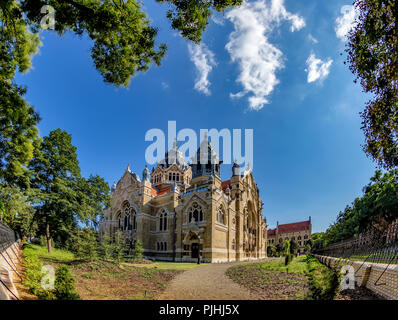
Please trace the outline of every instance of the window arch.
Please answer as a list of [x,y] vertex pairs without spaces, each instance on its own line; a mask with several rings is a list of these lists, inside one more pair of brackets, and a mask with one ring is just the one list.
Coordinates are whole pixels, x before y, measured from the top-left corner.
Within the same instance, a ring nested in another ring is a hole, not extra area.
[[160,212],[159,217],[159,221],[158,225],[159,231],[166,231],[168,229],[167,218],[167,213],[165,209],[162,209]]
[[217,216],[217,220],[218,222],[224,224],[225,226],[226,222],[226,217],[224,212],[221,206],[218,210]]
[[203,211],[201,207],[195,201],[190,208],[188,212],[188,223],[193,222],[203,221]]

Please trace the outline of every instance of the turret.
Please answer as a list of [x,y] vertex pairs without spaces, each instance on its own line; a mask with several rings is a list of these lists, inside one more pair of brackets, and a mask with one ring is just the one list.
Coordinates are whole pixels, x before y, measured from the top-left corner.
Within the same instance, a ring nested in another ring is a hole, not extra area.
[[146,164],[145,167],[143,171],[142,176],[144,181],[150,181],[150,172]]

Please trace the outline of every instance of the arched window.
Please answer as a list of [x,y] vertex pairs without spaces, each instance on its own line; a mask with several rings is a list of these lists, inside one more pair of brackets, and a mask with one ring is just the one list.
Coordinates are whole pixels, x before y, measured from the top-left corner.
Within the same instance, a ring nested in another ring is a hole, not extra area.
[[166,231],[168,229],[167,220],[167,213],[163,208],[160,212],[159,217],[159,224],[158,222],[159,227],[159,231]]
[[298,236],[298,240],[301,240],[301,236]]
[[160,245],[160,250],[163,251],[163,242],[161,242]]
[[226,224],[225,214],[221,207],[218,210],[217,219],[219,223]]
[[169,181],[173,180],[172,179],[172,173],[169,173]]
[[164,251],[167,251],[167,242],[164,242]]
[[190,208],[188,212],[188,223],[193,222],[203,221],[203,212],[201,207],[195,202]]
[[127,202],[124,206],[124,230],[132,230],[133,228],[133,227],[131,223],[131,208],[129,203]]

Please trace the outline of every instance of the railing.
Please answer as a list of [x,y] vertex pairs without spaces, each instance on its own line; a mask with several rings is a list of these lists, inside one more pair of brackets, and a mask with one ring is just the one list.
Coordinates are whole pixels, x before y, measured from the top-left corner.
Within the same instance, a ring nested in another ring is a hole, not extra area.
[[327,247],[321,249],[313,250],[313,253],[321,255],[353,260],[387,264],[398,264],[398,234],[390,235],[392,233],[380,232],[374,229],[361,236],[333,244]]
[[0,251],[3,251],[7,249],[18,240],[18,235],[11,229],[6,225],[4,223],[0,222]]

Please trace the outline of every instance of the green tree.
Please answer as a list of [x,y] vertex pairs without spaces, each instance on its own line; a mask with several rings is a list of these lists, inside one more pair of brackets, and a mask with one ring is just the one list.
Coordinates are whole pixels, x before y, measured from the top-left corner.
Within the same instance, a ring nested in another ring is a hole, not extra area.
[[113,248],[112,250],[114,258],[115,258],[118,264],[120,264],[121,260],[124,256],[124,254],[126,250],[126,239],[124,233],[119,230],[117,230],[114,235]]
[[139,239],[135,241],[134,254],[134,259],[142,259],[143,257],[144,249],[141,240],[139,240]]
[[113,246],[112,239],[108,232],[104,232],[103,236],[100,243],[100,254],[101,258],[107,261],[113,260]]
[[395,0],[355,0],[354,4],[359,14],[356,25],[350,32],[346,51],[348,55],[347,60],[350,70],[357,76],[356,81],[359,80],[364,91],[372,94],[373,98],[368,101],[362,114],[362,128],[365,134],[366,142],[363,150],[383,167],[390,169],[398,165],[398,84],[398,51],[397,4]]
[[291,240],[290,243],[290,253],[294,255],[296,255],[297,251],[299,247],[297,243],[293,240]]
[[364,232],[371,228],[376,228],[381,232],[385,231],[391,222],[398,218],[398,168],[383,174],[381,171],[376,171],[375,175],[370,179],[370,183],[363,188],[363,196],[355,199],[352,204],[346,207],[344,211],[339,213],[336,220],[327,230],[324,234],[316,235],[312,235],[315,248],[320,248],[339,241],[345,240]]
[[80,298],[76,291],[74,284],[74,279],[69,269],[66,265],[62,265],[57,268],[55,275],[56,278],[54,284],[54,291],[55,295],[58,300],[76,300],[80,299]]
[[[157,30],[151,23],[138,0],[24,0],[20,1],[8,0],[0,7],[1,13],[1,21],[17,22],[23,30],[32,30],[27,34],[37,42],[33,48],[37,49],[38,33],[41,28],[41,21],[44,15],[40,12],[43,5],[51,5],[55,10],[55,30],[60,36],[69,30],[77,35],[87,34],[93,42],[91,56],[97,69],[101,72],[105,81],[120,86],[127,86],[131,77],[136,73],[147,70],[152,63],[159,65],[166,51],[166,44],[156,45]],[[183,37],[199,43],[213,10],[221,12],[230,7],[240,5],[242,0],[213,0],[209,1],[197,0],[156,0],[160,3],[169,4],[169,9],[166,16],[171,20],[172,28],[179,31]],[[9,45],[18,48],[17,44],[8,40]],[[26,35],[23,39],[29,38]]]
[[272,244],[269,244],[267,247],[267,256],[270,257],[275,257],[277,252],[277,248]]
[[86,226],[91,228],[97,230],[99,225],[99,222],[103,214],[104,209],[111,205],[110,189],[108,183],[101,177],[97,175],[90,175],[88,179],[81,177],[77,180],[76,189],[79,195],[79,198],[81,202],[80,206],[81,206],[79,219],[86,224]]
[[36,207],[39,224],[42,228],[42,232],[46,235],[49,253],[51,253],[51,237],[59,235],[65,230],[65,226],[76,225],[75,216],[80,214],[80,205],[76,189],[76,184],[80,177],[80,170],[75,148],[71,142],[71,135],[64,131],[59,129],[52,131],[42,141],[40,148],[36,148],[30,167],[32,174],[31,180],[32,186],[40,191],[40,201]]
[[98,239],[98,233],[90,228],[85,229],[77,231],[77,235],[75,237],[76,246],[74,246],[75,255],[79,258],[84,260],[88,260],[92,261],[97,259],[98,257],[99,246]]

